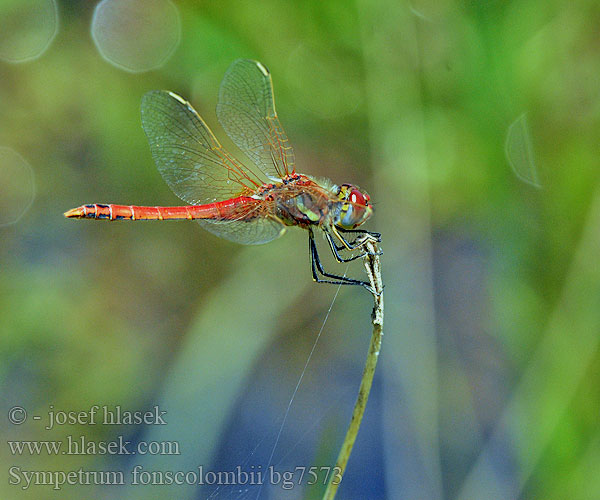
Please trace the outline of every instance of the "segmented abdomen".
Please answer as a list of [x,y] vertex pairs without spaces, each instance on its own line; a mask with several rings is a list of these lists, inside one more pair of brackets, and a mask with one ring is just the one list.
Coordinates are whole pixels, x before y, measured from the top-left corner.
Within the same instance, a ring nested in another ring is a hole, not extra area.
[[72,209],[64,214],[69,218],[82,218],[116,220],[189,220],[199,219],[220,220],[239,220],[243,213],[251,213],[258,202],[252,197],[239,197],[234,199],[203,205],[197,205],[166,207],[158,206],[152,207],[146,206],[104,204],[88,204]]

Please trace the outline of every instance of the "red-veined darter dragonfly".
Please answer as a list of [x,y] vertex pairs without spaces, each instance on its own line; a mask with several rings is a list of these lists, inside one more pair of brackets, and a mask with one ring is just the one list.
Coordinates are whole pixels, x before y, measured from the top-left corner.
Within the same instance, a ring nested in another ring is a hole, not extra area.
[[87,204],[65,212],[65,217],[116,220],[198,220],[205,229],[221,237],[242,244],[262,244],[282,236],[287,226],[298,226],[308,230],[312,274],[314,281],[348,285],[361,285],[371,290],[367,282],[326,272],[320,262],[314,235],[315,228],[322,230],[337,262],[349,262],[366,254],[365,245],[366,241],[380,241],[380,234],[356,228],[366,221],[374,212],[367,192],[351,184],[336,185],[327,180],[296,173],[293,150],[279,121],[275,108],[271,75],[264,65],[253,60],[236,60],[228,69],[221,84],[216,112],[221,125],[238,148],[252,161],[252,165],[242,164],[224,149],[204,121],[189,103],[177,94],[167,91],[151,91],[144,95],[141,108],[142,124],[148,139],[153,157],[163,178],[175,194],[190,205],[170,207],[105,204]]

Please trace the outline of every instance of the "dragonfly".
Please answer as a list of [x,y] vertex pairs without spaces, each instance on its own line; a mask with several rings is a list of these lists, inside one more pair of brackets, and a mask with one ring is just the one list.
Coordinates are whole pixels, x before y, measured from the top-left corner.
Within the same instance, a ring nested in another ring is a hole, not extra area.
[[358,228],[373,215],[373,208],[368,193],[349,182],[337,185],[327,179],[320,179],[296,172],[294,152],[276,114],[271,75],[265,66],[257,61],[240,59],[233,62],[227,71],[221,84],[216,112],[219,121],[235,145],[251,160],[251,164],[241,162],[224,149],[207,125],[190,103],[175,93],[168,91],[150,91],[143,96],[141,108],[142,125],[148,140],[153,158],[161,175],[173,192],[189,205],[182,206],[145,206],[106,204],[86,204],[65,212],[67,218],[117,220],[197,220],[207,231],[230,241],[250,245],[267,243],[281,236],[289,226],[307,229],[312,276],[315,282],[343,285],[360,285],[372,291],[368,282],[324,271],[315,242],[315,231],[323,233],[337,262],[349,262],[368,254],[366,242],[381,242],[381,234]]

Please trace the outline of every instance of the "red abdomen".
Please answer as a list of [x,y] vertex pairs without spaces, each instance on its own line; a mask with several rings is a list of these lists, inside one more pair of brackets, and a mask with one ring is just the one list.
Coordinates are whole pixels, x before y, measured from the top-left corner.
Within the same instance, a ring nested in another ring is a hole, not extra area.
[[220,220],[236,220],[240,218],[240,214],[256,206],[258,201],[253,198],[243,196],[238,198],[202,205],[176,206],[175,207],[122,205],[108,204],[93,204],[83,205],[65,212],[65,217],[72,218],[82,218],[116,220],[189,220],[199,219]]

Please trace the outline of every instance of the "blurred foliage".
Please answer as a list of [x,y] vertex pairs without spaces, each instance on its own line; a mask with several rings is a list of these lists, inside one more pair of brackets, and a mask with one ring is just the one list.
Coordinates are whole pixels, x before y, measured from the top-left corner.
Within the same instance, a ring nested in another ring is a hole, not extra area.
[[[29,163],[36,179],[34,204],[15,224],[0,226],[0,376],[3,416],[16,404],[32,415],[46,415],[49,409],[84,410],[95,404],[142,410],[158,404],[169,413],[167,427],[62,426],[49,431],[31,420],[19,427],[2,421],[2,469],[17,465],[27,470],[129,470],[137,463],[156,470],[228,470],[240,464],[266,465],[289,400],[336,289],[311,283],[305,233],[295,229],[269,245],[246,248],[218,239],[191,223],[109,223],[65,220],[61,213],[83,203],[178,204],[155,168],[140,124],[139,103],[145,91],[166,87],[188,98],[224,144],[231,147],[214,113],[220,78],[237,57],[260,59],[272,72],[279,115],[295,149],[298,171],[366,187],[377,209],[368,227],[383,233],[387,316],[381,368],[339,498],[471,498],[590,499],[598,496],[600,385],[599,333],[600,158],[600,5],[591,0],[567,3],[518,0],[505,2],[343,1],[175,2],[181,19],[181,44],[161,70],[131,75],[102,60],[90,36],[93,2],[58,2],[59,30],[40,58],[19,64],[0,61],[0,147],[10,147]],[[271,462],[282,469],[333,463],[351,410],[368,342],[371,301],[365,290],[343,289],[336,300]],[[62,439],[71,433],[91,439],[179,440],[182,456],[10,456],[6,440]],[[44,485],[22,490],[3,481],[2,498],[205,498],[215,489],[71,486],[57,492]],[[508,127],[526,112],[527,138],[541,189],[519,180],[506,156]],[[256,492],[222,487],[213,498],[255,498]],[[280,488],[270,487],[270,498],[287,498]],[[358,263],[348,273],[359,276],[364,270]],[[317,499],[321,490],[313,488],[305,494]],[[345,269],[326,257],[329,268]]]

